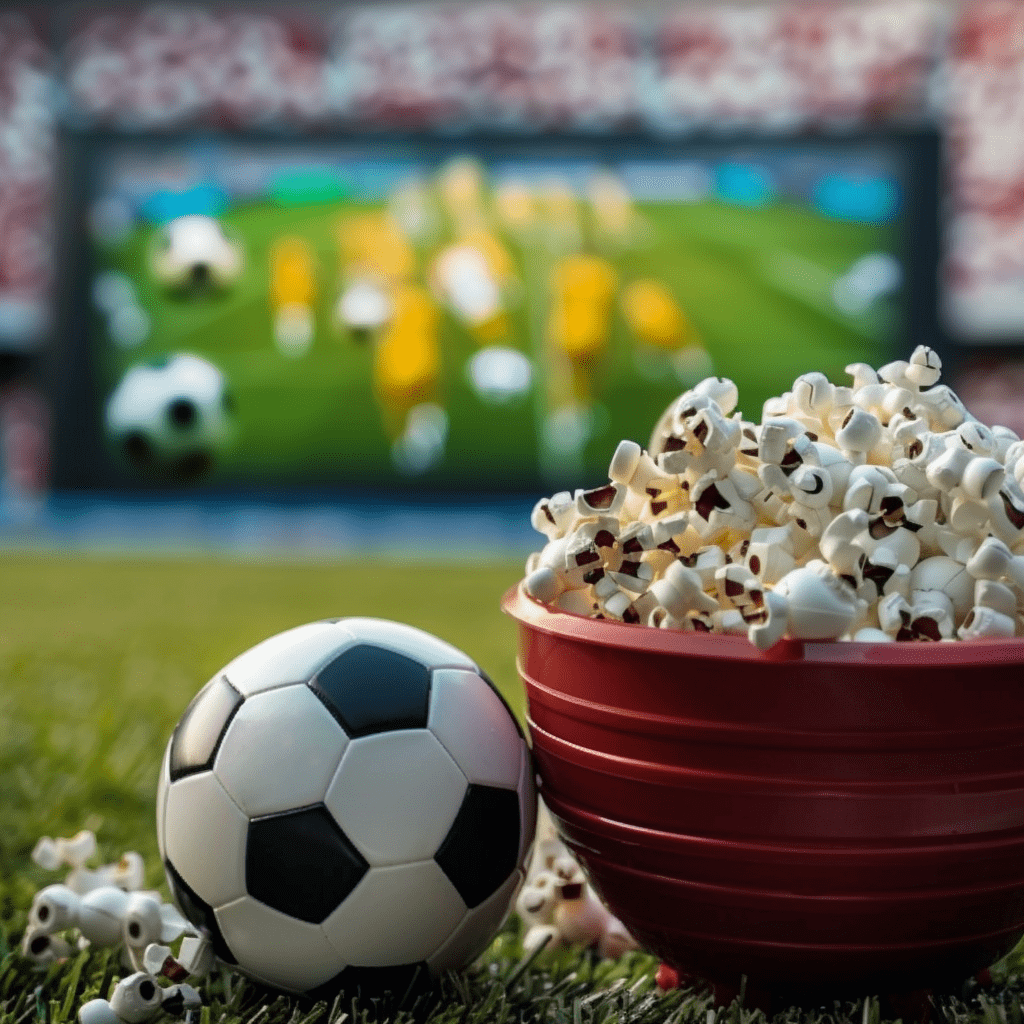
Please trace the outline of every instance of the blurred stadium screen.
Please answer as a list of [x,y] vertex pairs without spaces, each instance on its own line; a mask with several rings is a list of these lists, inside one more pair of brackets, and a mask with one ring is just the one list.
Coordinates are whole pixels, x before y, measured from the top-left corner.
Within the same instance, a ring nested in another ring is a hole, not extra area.
[[642,134],[524,136],[340,135],[285,139],[264,133],[150,133],[85,129],[65,132],[63,305],[54,479],[58,488],[141,488],[168,483],[127,458],[140,442],[112,431],[104,412],[128,371],[188,351],[219,369],[230,397],[234,432],[201,481],[208,486],[332,487],[517,492],[603,479],[614,444],[625,436],[644,442],[663,407],[686,386],[712,372],[738,382],[744,414],[758,420],[762,403],[810,367],[840,378],[849,362],[881,363],[935,335],[939,139],[929,129],[805,136],[706,135],[673,141]]

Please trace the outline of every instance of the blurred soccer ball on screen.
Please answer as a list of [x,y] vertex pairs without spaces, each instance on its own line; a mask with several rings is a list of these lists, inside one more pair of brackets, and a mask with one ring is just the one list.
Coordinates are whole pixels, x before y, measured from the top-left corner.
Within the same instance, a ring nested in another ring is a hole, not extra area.
[[193,354],[179,353],[165,359],[136,365],[127,371],[108,399],[105,412],[106,433],[118,453],[137,471],[151,477],[187,482],[203,477],[213,468],[231,438],[233,401],[222,371],[207,360]]
[[237,279],[242,269],[242,257],[238,244],[227,237],[221,225],[215,218],[197,214],[189,214],[169,221],[157,235],[153,243],[150,256],[151,268],[156,279],[172,290],[192,292],[226,288]]

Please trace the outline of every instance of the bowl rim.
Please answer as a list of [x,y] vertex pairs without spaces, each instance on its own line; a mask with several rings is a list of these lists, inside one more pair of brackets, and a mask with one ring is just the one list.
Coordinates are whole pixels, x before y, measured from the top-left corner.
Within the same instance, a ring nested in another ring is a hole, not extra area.
[[1024,638],[961,640],[933,643],[892,642],[888,643],[830,640],[811,641],[783,639],[763,653],[744,636],[683,632],[603,619],[595,619],[559,610],[528,595],[520,582],[508,590],[501,600],[501,610],[527,628],[564,639],[621,650],[672,656],[687,656],[753,663],[801,661],[805,663],[865,665],[959,667],[1024,663]]

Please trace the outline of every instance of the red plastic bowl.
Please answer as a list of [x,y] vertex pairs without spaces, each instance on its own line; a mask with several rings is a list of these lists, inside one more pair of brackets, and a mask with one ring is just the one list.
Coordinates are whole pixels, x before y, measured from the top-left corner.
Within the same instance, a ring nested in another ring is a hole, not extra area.
[[726,990],[744,976],[758,989],[881,992],[956,985],[1015,946],[1024,928],[1024,640],[938,644],[782,643],[763,654],[741,637],[686,634],[558,613],[515,589],[502,602],[520,626],[519,670],[526,688],[534,754],[545,800],[599,893],[643,945],[678,970],[706,978]]

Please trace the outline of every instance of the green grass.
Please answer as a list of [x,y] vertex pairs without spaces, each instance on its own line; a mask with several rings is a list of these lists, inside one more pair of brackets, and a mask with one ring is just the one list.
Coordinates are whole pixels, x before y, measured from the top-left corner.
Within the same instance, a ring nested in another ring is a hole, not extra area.
[[[145,256],[153,228],[141,226],[103,260],[132,277],[153,322],[153,334],[140,348],[125,353],[100,343],[103,388],[111,389],[127,367],[137,360],[184,349],[207,356],[224,370],[237,399],[238,437],[220,472],[225,479],[261,473],[366,482],[390,474],[390,443],[373,391],[370,345],[356,342],[331,321],[340,285],[335,227],[340,217],[371,208],[345,200],[302,206],[258,202],[229,210],[222,219],[243,244],[247,259],[242,278],[227,293],[191,298],[168,296],[150,277]],[[736,380],[745,414],[758,421],[763,400],[787,389],[797,374],[816,368],[843,382],[846,363],[891,358],[878,347],[889,335],[882,312],[851,318],[835,311],[830,294],[831,284],[863,254],[892,244],[884,228],[828,220],[804,208],[780,203],[763,208],[745,208],[709,201],[690,204],[645,203],[638,208],[652,230],[644,243],[609,254],[623,285],[640,276],[658,276],[676,295],[714,360],[715,372]],[[519,303],[513,303],[510,343],[539,358],[536,392],[505,406],[488,405],[471,390],[464,367],[479,345],[453,316],[444,314],[441,330],[442,366],[438,398],[450,416],[449,459],[429,473],[425,482],[443,486],[469,476],[482,485],[538,487],[539,434],[546,408],[543,327],[546,318],[549,260],[535,247],[521,247],[506,238],[524,285]],[[682,388],[666,357],[655,353],[642,371],[636,346],[617,308],[612,321],[609,351],[595,373],[594,396],[600,407],[597,429],[586,450],[584,472],[598,481],[614,445],[625,436],[645,442],[662,409]],[[283,233],[306,238],[317,257],[316,337],[310,351],[298,359],[281,355],[273,344],[267,293],[270,248]],[[496,464],[493,443],[498,438],[506,458]],[[96,337],[103,338],[103,326],[96,317]]]
[[[6,553],[0,591],[0,1024],[59,1024],[74,1020],[79,1006],[89,998],[108,995],[122,970],[108,950],[87,953],[38,973],[16,953],[33,893],[56,878],[33,865],[28,854],[40,835],[69,835],[83,826],[96,831],[105,860],[133,848],[147,859],[147,882],[166,891],[157,857],[153,807],[159,758],[176,720],[196,689],[235,654],[276,631],[318,618],[359,614],[399,619],[441,635],[483,664],[520,714],[524,703],[515,668],[516,628],[498,609],[499,596],[520,577],[520,565],[508,562],[475,565],[378,563],[368,575],[364,564],[308,565],[238,563],[206,559],[134,560]],[[578,949],[547,952],[525,967],[514,919],[489,950],[478,969],[445,978],[433,993],[403,1007],[346,993],[330,1004],[308,1005],[232,976],[214,976],[202,986],[205,1007],[195,1024],[367,1024],[379,1020],[441,1024],[613,1024],[764,1024],[764,1013],[737,1004],[715,1010],[709,993],[688,988],[663,995],[654,985],[655,959],[637,952],[618,962],[600,962]],[[1022,1024],[1017,953],[1001,967],[999,986],[971,1004],[943,999],[938,1017],[946,1023]],[[786,1010],[775,1018],[794,1024],[875,1024],[892,1017],[872,998],[811,1010]]]

